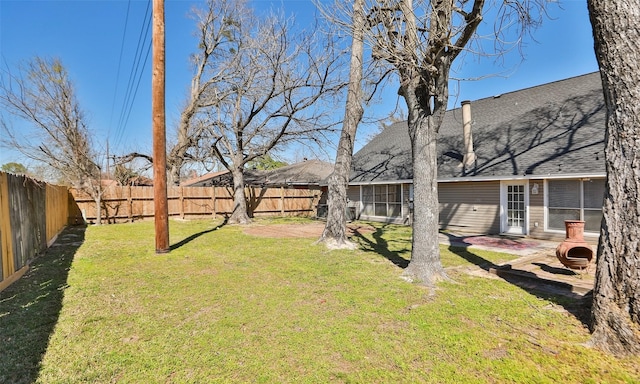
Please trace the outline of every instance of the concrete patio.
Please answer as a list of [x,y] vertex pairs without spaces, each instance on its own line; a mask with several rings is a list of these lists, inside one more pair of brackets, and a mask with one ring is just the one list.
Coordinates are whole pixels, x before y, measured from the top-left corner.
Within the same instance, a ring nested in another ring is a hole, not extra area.
[[[440,238],[441,243],[456,247],[463,247],[470,251],[474,249],[483,249],[519,255],[520,257],[508,263],[492,266],[487,271],[509,281],[515,281],[519,284],[531,289],[539,290],[571,297],[580,298],[590,293],[593,288],[595,279],[595,256],[587,269],[581,271],[568,269],[562,265],[555,255],[555,249],[559,243],[532,239],[494,236],[441,233]],[[592,249],[596,252],[596,246],[591,244]]]

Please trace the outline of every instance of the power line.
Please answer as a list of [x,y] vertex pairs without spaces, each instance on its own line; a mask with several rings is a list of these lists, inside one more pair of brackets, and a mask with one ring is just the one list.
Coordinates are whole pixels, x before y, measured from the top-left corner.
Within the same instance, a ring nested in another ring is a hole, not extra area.
[[[141,71],[136,84],[135,89],[133,93],[132,100],[127,111],[125,120],[124,121],[122,132],[123,133],[126,126],[128,122],[133,106],[134,102],[136,98],[139,87],[142,77],[142,71]],[[142,68],[144,68],[149,58],[151,49],[151,45],[147,46],[147,51],[145,55],[145,59]]]
[[[134,87],[139,83],[144,67],[140,67],[141,60],[145,45],[148,41],[151,47],[149,34],[151,23],[151,1],[148,1],[144,21],[140,30],[134,60],[130,71],[128,83],[119,118],[116,138],[118,146],[121,141],[128,122],[128,117],[135,101],[134,93],[137,94],[137,87],[134,92]],[[147,59],[149,50],[147,49]]]
[[112,124],[114,111],[118,88],[119,83],[122,60],[124,48],[125,39],[126,35],[131,4],[131,0],[128,1],[126,16],[124,28],[121,41],[120,53],[119,54],[118,66],[115,85],[109,122],[107,134],[107,139],[110,135],[111,127]]
[[[151,1],[149,0],[147,4],[144,21],[140,30],[134,60],[129,74],[129,78],[127,87],[120,112],[116,133],[116,148],[120,144],[132,110],[144,69],[150,54],[151,46],[150,32],[151,22]],[[141,61],[144,53],[144,62]]]

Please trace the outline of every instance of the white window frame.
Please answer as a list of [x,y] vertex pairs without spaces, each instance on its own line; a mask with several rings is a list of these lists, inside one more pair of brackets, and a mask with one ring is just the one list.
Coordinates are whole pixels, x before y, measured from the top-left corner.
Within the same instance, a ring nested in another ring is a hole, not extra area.
[[[403,218],[405,215],[405,209],[403,201],[404,191],[404,184],[400,183],[399,184],[389,183],[382,183],[378,184],[366,184],[360,185],[360,206],[359,208],[361,216],[376,218],[387,218],[394,219]],[[386,204],[386,212],[389,212],[389,203],[388,199],[389,187],[391,185],[400,187],[400,200],[397,202],[392,203],[400,205],[400,216],[379,216],[375,215],[375,203],[382,203],[375,200],[376,193],[375,192],[375,188],[384,185],[386,190],[384,194],[387,198],[387,201],[383,202]],[[371,203],[373,204],[373,215],[365,215],[364,210],[365,204],[363,198],[363,190],[365,187],[369,187],[373,188],[373,199]]]
[[[557,233],[564,234],[565,230],[558,229],[549,227],[549,183],[550,179],[545,179],[543,184],[544,188],[544,232]],[[580,213],[580,220],[584,220],[584,199],[584,182],[588,181],[583,178],[568,178],[564,179],[552,179],[555,180],[575,180],[579,181],[580,199],[580,207],[575,209],[579,209]],[[584,230],[584,236],[593,237],[599,237],[599,232],[590,231]],[[601,179],[603,178],[597,177],[596,179]]]

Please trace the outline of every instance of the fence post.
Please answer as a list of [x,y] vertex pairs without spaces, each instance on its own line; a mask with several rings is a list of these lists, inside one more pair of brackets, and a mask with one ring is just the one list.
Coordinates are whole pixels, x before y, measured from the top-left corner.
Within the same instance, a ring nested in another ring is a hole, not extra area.
[[280,187],[281,193],[280,203],[281,209],[281,216],[284,216],[285,214],[285,204],[284,187],[282,186]]
[[184,202],[184,187],[182,186],[180,186],[179,193],[179,198],[180,212],[180,216],[183,221],[185,217]]
[[133,222],[133,209],[132,192],[132,188],[130,184],[127,187],[127,194],[128,214],[128,218],[129,222]]
[[[247,204],[247,214],[251,217],[253,216],[254,212],[252,201],[253,201],[252,196],[252,190],[255,191],[255,188],[250,186],[245,186],[244,190],[245,192],[245,199],[248,203]],[[234,201],[235,199],[235,195],[233,195]]]
[[216,186],[212,186],[212,194],[211,192],[212,198],[212,214],[214,220],[216,217]]
[[13,177],[4,172],[0,172],[0,282],[14,273],[13,260],[14,262],[13,245],[13,241],[9,207],[9,189],[8,178]]

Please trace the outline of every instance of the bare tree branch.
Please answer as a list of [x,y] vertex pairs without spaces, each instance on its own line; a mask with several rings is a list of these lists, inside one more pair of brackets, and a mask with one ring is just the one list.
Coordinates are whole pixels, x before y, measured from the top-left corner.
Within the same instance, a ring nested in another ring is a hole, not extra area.
[[208,0],[205,9],[196,12],[201,43],[193,61],[197,64],[187,106],[183,112],[175,146],[170,155],[173,173],[177,175],[188,154],[196,161],[209,162],[215,159],[233,173],[237,206],[230,221],[247,222],[248,218],[243,195],[244,182],[242,173],[246,163],[295,141],[323,141],[322,132],[332,128],[331,109],[321,107],[339,98],[345,85],[341,78],[343,57],[329,34],[321,37],[319,29],[299,30],[292,19],[286,19],[281,13],[259,17],[250,10],[244,1]]
[[399,93],[407,103],[409,135],[412,143],[414,200],[414,210],[412,254],[411,262],[403,274],[407,279],[431,285],[446,275],[441,265],[438,244],[438,227],[437,166],[436,149],[437,135],[448,105],[451,66],[461,53],[473,53],[469,46],[480,39],[477,30],[489,8],[495,14],[493,39],[497,55],[522,43],[523,37],[538,26],[545,14],[545,0],[517,0],[491,1],[492,7],[486,7],[486,0],[378,0],[369,2],[366,8],[367,21],[364,33],[371,50],[371,56],[381,64],[391,67],[398,77],[400,84]]
[[102,192],[99,157],[92,145],[84,114],[76,99],[74,87],[65,68],[60,60],[36,57],[20,66],[15,75],[7,66],[0,71],[0,105],[9,113],[29,126],[28,130],[16,129],[3,117],[0,126],[4,134],[1,139],[3,146],[10,146],[32,160],[43,163],[56,170],[66,184],[87,192],[96,202],[98,213],[98,225],[100,221],[100,203]]

